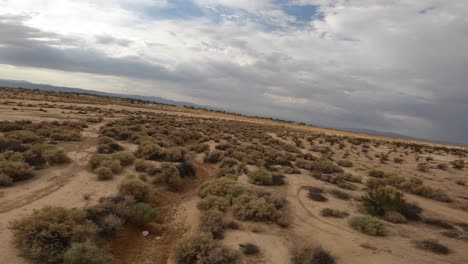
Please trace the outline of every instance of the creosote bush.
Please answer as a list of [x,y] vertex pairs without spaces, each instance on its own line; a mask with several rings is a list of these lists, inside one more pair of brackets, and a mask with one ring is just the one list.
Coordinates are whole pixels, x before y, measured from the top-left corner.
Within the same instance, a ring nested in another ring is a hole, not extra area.
[[148,223],[153,222],[157,222],[161,219],[160,218],[158,211],[149,204],[147,203],[137,203],[134,208],[134,211],[131,217],[131,222],[139,226],[143,226]]
[[83,242],[93,237],[96,232],[96,225],[86,218],[86,212],[76,209],[67,209],[59,207],[45,207],[35,211],[30,215],[13,222],[11,226],[17,245],[27,257],[39,263],[61,263],[65,252],[70,248],[72,242]]
[[328,208],[325,208],[321,210],[321,215],[325,217],[329,217],[342,218],[349,216],[349,213],[340,210]]
[[134,178],[130,178],[125,180],[120,184],[119,190],[121,194],[125,195],[129,195],[135,198],[135,200],[139,201],[143,201],[147,200],[148,197],[151,191],[151,190],[150,186],[146,183],[138,179]]
[[264,168],[259,168],[259,169],[252,171],[248,173],[249,180],[252,184],[261,185],[272,185],[273,183],[273,176],[269,171]]
[[95,243],[88,241],[80,243],[73,243],[70,248],[66,251],[64,255],[64,259],[63,264],[105,264],[113,263],[114,259],[111,255],[105,252],[98,247],[97,247]]
[[419,219],[419,214],[421,211],[421,209],[415,205],[407,203],[404,194],[392,187],[388,186],[384,186],[378,188],[369,190],[367,194],[362,197],[362,203],[368,212],[373,215],[382,217],[386,215],[386,213],[393,211],[399,213],[408,219],[413,220]]
[[299,247],[299,249],[294,250],[294,254],[292,260],[293,264],[334,264],[336,263],[335,258],[331,253],[327,251],[320,247]]
[[416,241],[414,242],[417,248],[437,254],[446,255],[447,255],[451,252],[449,248],[447,246],[443,245],[438,242],[434,240],[422,240],[420,241]]
[[223,238],[224,228],[224,216],[223,212],[217,209],[208,209],[210,210],[203,211],[201,216],[200,223],[200,229],[202,232],[206,232],[211,233],[214,238]]
[[175,252],[175,256],[177,264],[226,264],[235,263],[237,256],[236,252],[227,248],[217,244],[210,233],[202,232],[183,239],[176,245]]
[[379,220],[376,218],[369,216],[354,216],[348,222],[350,226],[359,231],[365,234],[373,236],[385,236],[385,228],[384,223]]
[[347,160],[340,160],[339,162],[338,160],[338,165],[344,167],[353,167],[353,163],[351,161]]
[[244,244],[239,244],[239,246],[243,254],[244,253],[246,255],[256,255],[260,252],[259,247],[254,244],[250,243],[246,243]]

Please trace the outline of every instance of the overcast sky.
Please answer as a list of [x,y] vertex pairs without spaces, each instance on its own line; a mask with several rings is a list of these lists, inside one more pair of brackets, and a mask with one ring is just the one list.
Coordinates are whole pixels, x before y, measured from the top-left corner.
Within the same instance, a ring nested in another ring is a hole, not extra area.
[[151,95],[218,107],[240,112],[296,120],[329,127],[362,128],[394,132],[416,137],[468,143],[468,0],[194,0],[0,0],[0,78],[20,80],[112,92]]

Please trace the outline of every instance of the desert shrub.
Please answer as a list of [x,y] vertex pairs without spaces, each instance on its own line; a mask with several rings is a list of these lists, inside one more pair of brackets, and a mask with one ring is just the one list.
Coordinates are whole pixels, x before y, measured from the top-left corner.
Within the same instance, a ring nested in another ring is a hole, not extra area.
[[353,163],[351,161],[347,160],[340,160],[339,162],[338,160],[338,165],[344,167],[353,167]]
[[443,245],[438,242],[434,240],[422,240],[420,241],[416,241],[414,242],[417,248],[427,251],[437,254],[447,255],[451,252],[449,248],[447,246]]
[[223,212],[217,209],[212,209],[204,211],[203,210],[200,220],[200,230],[203,232],[208,232],[212,234],[214,238],[222,238],[223,236],[224,230],[223,225],[224,227],[224,216]]
[[192,163],[188,162],[184,162],[177,164],[177,166],[176,166],[179,172],[180,177],[183,178],[188,177],[192,177],[196,175],[196,172],[194,167]]
[[106,236],[111,236],[123,228],[123,226],[132,215],[134,213],[135,201],[133,197],[126,195],[119,195],[117,196],[101,198],[99,201],[99,203],[86,209],[87,218],[91,220],[98,226],[98,230],[99,234]]
[[15,131],[8,132],[4,134],[6,138],[16,140],[22,143],[29,143],[40,142],[42,138],[32,131],[26,130],[17,130]]
[[404,159],[396,157],[394,158],[394,162],[400,164],[404,162]]
[[362,177],[358,175],[353,175],[349,173],[342,173],[337,175],[337,178],[341,180],[346,181],[357,183],[361,183],[362,181]]
[[142,159],[153,160],[161,160],[163,159],[165,155],[164,150],[162,147],[155,143],[150,141],[145,141],[147,142],[142,142],[138,147],[137,151],[135,152],[135,156]]
[[462,169],[464,169],[465,165],[465,164],[464,160],[458,159],[460,160],[455,160],[451,162],[451,163],[453,167],[453,168],[461,170]]
[[159,214],[157,210],[153,208],[150,204],[146,203],[137,203],[135,206],[133,214],[130,219],[131,219],[131,222],[137,225],[142,226],[150,222],[155,222],[159,221]]
[[146,183],[138,179],[132,178],[130,179],[125,180],[119,185],[119,190],[122,195],[129,195],[135,198],[135,200],[139,201],[143,201],[147,200],[148,197],[151,191],[151,190],[150,186]]
[[47,162],[47,163],[51,165],[58,164],[63,164],[68,163],[71,161],[70,159],[62,149],[49,149],[51,150],[46,150],[44,153],[44,158]]
[[349,216],[349,213],[340,210],[328,208],[325,208],[321,210],[321,215],[325,217],[329,217],[342,218]]
[[325,202],[329,200],[323,195],[323,189],[320,188],[310,187],[308,189],[308,196],[311,200],[319,202]]
[[212,150],[206,157],[205,155],[204,161],[207,163],[216,163],[222,160],[224,156],[223,152],[218,150]]
[[423,172],[428,172],[430,169],[430,165],[427,163],[419,163],[417,166],[417,170]]
[[451,202],[452,200],[448,195],[441,190],[432,188],[428,186],[423,185],[423,180],[416,178],[407,178],[395,175],[390,175],[385,178],[375,179],[369,179],[366,183],[367,186],[372,189],[387,185],[392,186],[398,189],[417,195],[442,202]]
[[164,163],[161,167],[161,171],[160,171],[159,175],[164,183],[168,185],[170,189],[174,190],[178,190],[181,188],[182,184],[182,180],[180,176],[179,169],[178,171],[177,167],[172,164],[168,163]]
[[135,170],[138,172],[144,172],[148,173],[154,169],[155,165],[148,161],[143,160],[139,159],[138,159],[134,162]]
[[296,166],[302,169],[309,170],[309,171],[314,169],[315,167],[315,163],[312,161],[307,160],[303,159],[297,159],[295,162]]
[[320,160],[315,162],[315,166],[314,171],[316,171],[322,173],[339,173],[344,171],[339,167],[334,164],[331,160],[327,159],[322,159]]
[[198,208],[203,211],[207,210],[216,209],[221,211],[225,211],[227,207],[231,206],[230,205],[230,201],[222,197],[210,195],[209,195],[201,199],[201,200],[198,204]]
[[12,186],[13,184],[13,179],[9,176],[2,172],[1,174],[0,172],[0,186]]
[[201,153],[209,150],[210,148],[208,144],[204,143],[203,144],[199,144],[195,146],[193,150],[198,153]]
[[217,245],[213,239],[212,235],[209,233],[200,233],[189,237],[184,238],[176,245],[175,252],[175,259],[178,264],[225,264],[234,263],[237,257],[235,253],[221,246]]
[[444,163],[439,163],[438,165],[437,163],[437,168],[443,170],[447,170],[448,169],[448,165]]
[[386,211],[384,217],[385,220],[392,223],[397,223],[397,224],[401,223],[405,223],[407,222],[407,218],[399,212],[395,211]]
[[165,161],[174,162],[183,162],[186,151],[185,149],[180,147],[175,147],[177,148],[170,148],[165,150],[164,153],[164,159]]
[[343,191],[336,189],[331,189],[333,190],[329,190],[329,193],[335,197],[336,198],[344,200],[348,200],[352,197],[349,194]]
[[252,184],[261,185],[272,185],[273,181],[273,177],[271,173],[267,170],[264,168],[259,168],[259,169],[252,171],[248,173],[249,180]]
[[244,194],[252,194],[253,192],[237,182],[227,178],[223,177],[206,183],[201,186],[199,192],[199,196],[203,198],[210,195],[224,198],[228,200],[231,205],[233,199],[240,196]]
[[86,219],[86,212],[76,209],[67,209],[59,207],[45,207],[39,210],[35,210],[32,214],[12,223],[11,228],[18,246],[28,258],[40,263],[59,263],[63,261],[63,255],[73,242],[82,242],[94,236],[96,231],[96,227],[90,220]]
[[233,146],[229,143],[220,143],[222,144],[218,144],[215,148],[219,150],[223,150],[223,151],[228,149],[232,147]]
[[296,249],[293,256],[292,261],[295,264],[332,264],[336,263],[335,258],[335,257],[325,250],[320,247],[299,247],[299,249]]
[[394,211],[399,213],[409,219],[419,219],[419,214],[421,209],[415,205],[407,203],[403,193],[400,192],[394,188],[389,186],[385,186],[374,189],[369,190],[367,194],[362,197],[362,203],[368,212],[373,215],[378,216],[385,216],[386,212]]
[[422,220],[425,224],[437,227],[444,229],[448,229],[449,230],[454,229],[453,225],[452,225],[445,220],[434,218],[426,218]]
[[79,243],[73,243],[69,249],[65,252],[64,257],[64,264],[107,264],[113,262],[113,257],[96,246],[96,244],[89,241]]
[[368,172],[368,176],[378,178],[382,178],[386,177],[386,176],[385,172],[381,171],[382,170],[377,170],[373,169]]
[[111,169],[107,167],[98,167],[94,172],[98,175],[98,179],[101,180],[109,180],[113,178],[113,173]]
[[124,149],[122,146],[117,143],[112,139],[108,137],[103,137],[101,138],[97,148],[97,152],[103,154],[110,154],[121,151]]
[[27,163],[15,161],[0,161],[0,173],[2,173],[6,175],[11,178],[13,182],[25,180],[32,178],[34,175],[32,169]]
[[384,236],[385,234],[385,228],[384,223],[373,217],[367,216],[353,216],[349,221],[349,225],[355,229],[365,234],[373,236]]
[[237,252],[224,246],[216,245],[211,251],[209,255],[201,262],[199,263],[206,264],[231,264],[236,263],[236,258],[237,260],[238,256]]
[[254,244],[250,243],[246,243],[244,244],[239,244],[241,251],[246,255],[257,255],[260,251],[258,247]]
[[112,154],[112,159],[117,160],[119,161],[121,166],[127,166],[132,165],[135,160],[135,156],[134,158],[133,154],[126,152],[117,152]]
[[278,212],[273,202],[263,197],[259,197],[251,194],[243,194],[233,200],[234,215],[237,219],[242,220],[265,221],[271,221],[276,220],[278,216]]

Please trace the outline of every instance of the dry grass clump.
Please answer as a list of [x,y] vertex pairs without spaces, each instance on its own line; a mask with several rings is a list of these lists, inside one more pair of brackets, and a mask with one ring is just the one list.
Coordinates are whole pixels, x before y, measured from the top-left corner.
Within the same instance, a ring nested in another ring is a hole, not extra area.
[[220,245],[215,242],[211,234],[202,232],[183,239],[176,245],[175,252],[175,259],[178,264],[226,264],[235,263],[237,258],[237,252]]
[[322,212],[320,212],[323,217],[328,217],[343,218],[349,216],[349,213],[336,209],[329,208],[325,208],[320,211]]
[[300,247],[299,249],[295,249],[294,252],[293,256],[292,261],[294,264],[332,264],[336,263],[335,257],[329,252],[320,247]]
[[73,242],[83,242],[93,237],[96,232],[96,225],[86,218],[86,212],[76,209],[67,209],[59,207],[45,207],[39,210],[36,210],[30,215],[16,221],[12,222],[10,227],[13,232],[17,245],[21,250],[25,256],[38,263],[62,263],[65,252],[69,249]]
[[447,255],[451,252],[449,248],[447,246],[443,245],[438,242],[434,240],[421,240],[419,241],[415,241],[414,243],[416,247],[416,248],[427,251],[437,254],[443,255]]
[[385,236],[385,224],[376,218],[369,216],[354,216],[348,222],[351,227],[361,232],[362,233],[373,236]]

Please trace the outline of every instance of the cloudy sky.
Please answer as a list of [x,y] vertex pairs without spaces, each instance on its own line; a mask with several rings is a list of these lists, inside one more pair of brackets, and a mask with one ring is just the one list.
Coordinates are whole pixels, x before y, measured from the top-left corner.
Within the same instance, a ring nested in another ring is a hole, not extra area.
[[240,112],[302,121],[328,127],[361,128],[395,132],[417,137],[468,143],[468,0],[197,0],[0,0],[0,79],[12,79],[113,92],[149,95],[213,106]]

